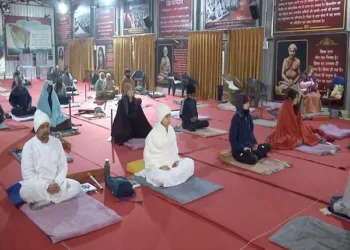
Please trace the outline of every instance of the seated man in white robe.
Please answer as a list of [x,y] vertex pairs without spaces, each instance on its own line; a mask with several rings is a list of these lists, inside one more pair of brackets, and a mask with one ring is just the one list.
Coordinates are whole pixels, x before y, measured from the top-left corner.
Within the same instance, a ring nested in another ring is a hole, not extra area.
[[50,119],[46,114],[39,110],[37,110],[34,115],[34,128],[36,135],[24,144],[22,153],[21,170],[23,181],[20,182],[22,186],[20,190],[20,197],[27,203],[29,203],[32,209],[37,209],[52,203],[58,203],[75,197],[81,192],[80,183],[74,180],[66,178],[68,169],[66,156],[61,143],[60,140],[54,137],[50,136]]
[[178,153],[178,149],[176,135],[174,128],[170,125],[171,119],[171,110],[167,105],[159,104],[157,108],[157,115],[158,121],[146,138],[144,151],[143,155],[145,163],[145,169],[136,175],[146,178],[146,181],[156,187],[169,187],[178,185],[187,181],[194,173],[194,161],[189,158],[180,159]]
[[344,196],[333,196],[331,199],[331,207],[333,211],[331,211],[335,213],[339,216],[347,220],[350,220],[350,173],[349,176],[345,192],[344,191]]

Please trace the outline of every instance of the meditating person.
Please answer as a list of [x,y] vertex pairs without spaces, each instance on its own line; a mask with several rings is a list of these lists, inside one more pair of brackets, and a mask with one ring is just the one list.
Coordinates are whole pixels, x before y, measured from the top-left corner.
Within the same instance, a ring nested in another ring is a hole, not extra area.
[[321,96],[317,89],[318,88],[318,84],[317,84],[313,66],[309,65],[306,69],[304,73],[300,76],[298,81],[299,87],[300,90],[303,95],[303,101],[301,105],[301,114],[320,113],[321,111],[322,105],[321,100]]
[[[122,81],[121,86],[123,88],[124,87],[126,83],[130,84],[134,87],[137,87],[135,86],[135,82],[131,77],[131,73],[130,69],[126,69],[125,71],[125,75]],[[122,90],[121,89],[122,93],[126,92],[122,89]]]
[[72,76],[69,71],[69,67],[65,67],[64,73],[62,75],[62,79],[64,84],[65,84],[67,92],[72,92],[73,90],[73,92],[77,90],[75,83],[75,81],[73,77]]
[[54,68],[52,67],[50,67],[47,73],[47,80],[55,82],[54,81]]
[[300,110],[300,103],[296,102],[298,93],[295,89],[289,89],[286,98],[283,103],[280,110],[278,118],[276,127],[271,134],[267,138],[272,148],[282,150],[291,150],[304,144],[304,145],[313,146],[319,143],[319,137],[314,133],[311,128],[303,123],[303,119]]
[[22,83],[23,81],[21,77],[17,71],[15,74],[14,72],[13,78],[14,76],[11,88],[12,90],[18,83],[19,80],[20,78]]
[[18,65],[17,64],[15,72],[13,74],[13,78],[14,80],[16,76],[20,79],[22,80],[22,84],[25,86],[30,86],[31,84],[31,82],[25,79],[23,75],[23,72],[21,71],[21,67]]
[[5,118],[5,114],[3,110],[1,104],[0,107],[0,124],[4,122]]
[[105,73],[103,72],[102,71],[99,75],[99,79],[96,81],[95,86],[96,95],[95,99],[98,100],[104,100],[106,98],[105,93],[106,84]]
[[114,98],[117,93],[116,86],[115,88],[114,81],[110,73],[107,73],[106,76],[106,85],[105,90],[108,98],[110,99],[114,99]]
[[22,200],[30,204],[31,209],[39,209],[52,203],[59,203],[74,198],[81,192],[80,183],[74,180],[66,178],[68,169],[67,164],[67,159],[61,141],[54,137],[50,136],[50,119],[46,114],[39,110],[37,110],[34,115],[34,128],[36,135],[28,141],[25,144],[22,151],[21,170],[23,180],[21,181],[20,196]]
[[180,113],[180,117],[182,120],[182,127],[187,130],[194,132],[196,129],[200,129],[205,128],[209,126],[209,122],[206,120],[198,120],[197,103],[196,98],[195,100],[194,95],[196,90],[196,86],[191,83],[187,85],[187,89],[186,90],[187,96],[181,103]]
[[53,77],[52,75],[53,79],[52,82],[55,84],[56,83],[58,78],[61,77],[62,77],[62,73],[58,65],[57,64],[53,73]]
[[124,94],[122,98],[119,102],[117,113],[114,119],[112,127],[111,135],[115,143],[121,145],[125,142],[133,138],[146,138],[149,133],[152,129],[152,127],[148,121],[143,111],[141,104],[142,100],[134,97],[135,93],[134,88],[131,84],[126,84],[123,89],[124,89]]
[[68,104],[69,102],[70,97],[67,96],[66,87],[62,80],[62,77],[58,77],[57,80],[56,84],[54,84],[54,90],[56,93],[58,97],[60,104]]
[[331,212],[332,212],[341,217],[347,220],[350,220],[350,174],[349,176],[345,191],[343,196],[333,196],[331,199],[331,206],[330,204]]
[[12,89],[9,97],[9,101],[12,107],[11,112],[11,114],[17,117],[22,117],[32,115],[35,113],[36,109],[37,108],[32,106],[32,98],[27,89],[27,88],[22,85],[22,79],[18,77],[17,81],[16,86]]
[[157,107],[157,115],[158,121],[152,130],[148,135],[145,142],[145,146],[143,155],[145,163],[145,169],[140,172],[136,175],[146,178],[146,181],[156,187],[169,187],[181,184],[187,181],[194,173],[194,161],[189,158],[185,158],[181,159],[178,154],[178,149],[176,135],[174,129],[171,125],[171,110],[167,105],[160,103]]
[[233,117],[231,121],[231,125],[229,131],[229,141],[231,146],[231,150],[232,156],[236,161],[246,164],[253,165],[257,163],[261,159],[267,157],[267,153],[271,150],[271,146],[266,143],[262,144],[258,144],[256,139],[254,135],[254,127],[253,120],[249,112],[250,103],[247,95],[243,93],[239,93],[236,98],[236,113]]
[[46,114],[50,119],[51,131],[59,131],[68,130],[72,128],[72,124],[70,118],[65,115],[61,112],[61,108],[60,103],[58,97],[56,93],[53,89],[53,83],[50,81],[45,80],[47,81],[44,82],[44,86],[40,95],[37,106],[39,110],[40,110]]

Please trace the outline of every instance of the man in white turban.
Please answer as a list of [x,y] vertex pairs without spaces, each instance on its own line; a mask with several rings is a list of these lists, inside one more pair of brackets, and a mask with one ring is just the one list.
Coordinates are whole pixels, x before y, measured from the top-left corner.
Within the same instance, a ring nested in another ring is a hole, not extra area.
[[68,167],[65,153],[60,140],[54,137],[50,136],[50,119],[46,114],[39,110],[37,110],[34,115],[34,128],[36,135],[24,144],[22,153],[21,170],[23,181],[20,182],[22,186],[20,190],[20,196],[25,202],[30,204],[32,209],[37,209],[52,203],[58,203],[73,198],[79,194],[81,190],[79,182],[66,178]]
[[158,121],[146,138],[144,152],[143,154],[146,168],[136,175],[146,178],[146,181],[157,187],[169,187],[178,185],[184,182],[194,174],[194,161],[189,158],[180,159],[178,153],[178,149],[176,135],[174,128],[170,125],[171,117],[171,110],[166,104],[159,104],[157,108],[157,113]]

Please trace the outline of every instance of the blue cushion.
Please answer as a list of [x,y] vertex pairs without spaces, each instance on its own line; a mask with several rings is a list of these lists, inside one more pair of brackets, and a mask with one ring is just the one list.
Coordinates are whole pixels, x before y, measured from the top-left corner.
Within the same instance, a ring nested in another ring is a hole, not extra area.
[[22,186],[20,183],[16,183],[12,185],[7,189],[8,196],[10,200],[14,206],[18,207],[25,203],[21,197],[20,196],[20,190]]

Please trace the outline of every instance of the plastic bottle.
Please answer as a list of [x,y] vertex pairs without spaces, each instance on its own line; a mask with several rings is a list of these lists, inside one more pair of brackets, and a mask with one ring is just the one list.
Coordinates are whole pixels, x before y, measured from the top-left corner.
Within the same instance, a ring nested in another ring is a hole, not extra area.
[[105,159],[104,170],[105,183],[107,184],[107,181],[110,177],[110,166],[109,159]]

